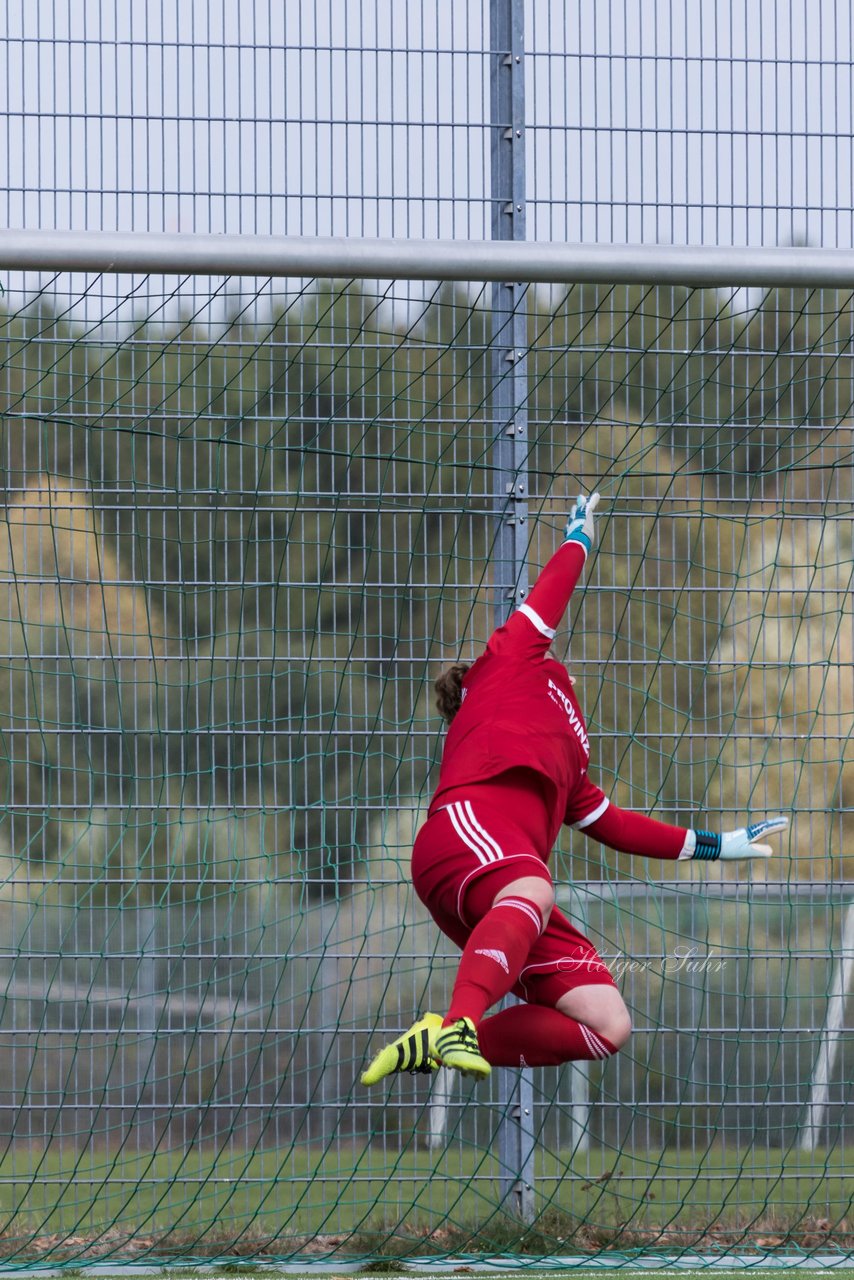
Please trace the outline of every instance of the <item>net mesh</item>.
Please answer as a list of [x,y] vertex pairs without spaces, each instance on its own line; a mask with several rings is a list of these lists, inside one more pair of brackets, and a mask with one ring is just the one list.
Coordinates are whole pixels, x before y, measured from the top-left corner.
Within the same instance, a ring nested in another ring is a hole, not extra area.
[[357,1082],[364,1057],[424,1009],[445,1006],[455,961],[408,887],[408,849],[426,809],[443,741],[430,686],[445,661],[477,654],[495,621],[492,561],[507,479],[495,469],[491,287],[65,276],[21,281],[0,299],[3,518],[0,533],[1,1016],[0,1021],[0,1254],[10,1265],[112,1258],[514,1253],[528,1256],[851,1249],[851,1068],[845,1004],[854,966],[854,744],[852,296],[836,292],[593,286],[520,291],[526,327],[530,576],[550,556],[578,490],[603,492],[597,549],[561,637],[589,724],[596,778],[619,805],[718,830],[779,810],[793,819],[781,854],[763,869],[669,866],[621,857],[566,831],[555,856],[559,900],[611,963],[634,1016],[635,1037],[616,1060],[534,1072],[534,1224],[515,1217],[498,1137],[507,1107],[496,1087],[405,1078],[370,1093]]

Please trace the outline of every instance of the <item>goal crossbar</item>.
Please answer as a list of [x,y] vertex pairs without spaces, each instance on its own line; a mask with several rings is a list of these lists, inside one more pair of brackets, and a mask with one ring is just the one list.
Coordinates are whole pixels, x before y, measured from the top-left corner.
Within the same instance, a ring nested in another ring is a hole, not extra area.
[[813,287],[854,288],[854,251],[806,247],[775,247],[757,248],[641,245],[569,244],[550,242],[388,239],[161,233],[82,232],[43,230],[0,230],[0,269],[299,277],[491,281],[568,284],[575,283],[662,284],[719,287]]

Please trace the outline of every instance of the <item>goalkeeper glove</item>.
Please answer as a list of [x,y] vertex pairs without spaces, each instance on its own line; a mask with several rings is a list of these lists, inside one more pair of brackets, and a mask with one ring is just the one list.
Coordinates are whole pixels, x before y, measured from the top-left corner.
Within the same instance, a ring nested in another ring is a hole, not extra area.
[[720,834],[699,830],[689,830],[679,859],[732,861],[756,858],[769,858],[773,851],[770,845],[755,842],[765,836],[785,830],[789,819],[783,815],[762,820],[735,831]]
[[594,528],[593,515],[601,497],[597,491],[587,497],[580,495],[571,510],[570,517],[565,528],[565,541],[581,544],[586,554],[590,549],[594,540]]

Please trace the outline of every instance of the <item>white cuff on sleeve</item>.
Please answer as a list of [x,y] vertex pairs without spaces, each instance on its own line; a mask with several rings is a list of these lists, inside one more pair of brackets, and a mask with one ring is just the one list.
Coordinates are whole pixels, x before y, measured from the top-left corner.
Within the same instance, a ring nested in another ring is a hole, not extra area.
[[572,829],[577,830],[582,830],[591,825],[601,817],[609,806],[610,802],[606,796],[599,805],[590,813],[580,820],[572,824]]
[[541,634],[550,640],[554,638],[556,633],[555,629],[548,627],[542,618],[528,604],[524,603],[518,607],[517,612],[522,613],[535,627]]
[[692,829],[688,829],[682,849],[678,855],[677,860],[688,860],[692,859],[696,846],[696,832]]

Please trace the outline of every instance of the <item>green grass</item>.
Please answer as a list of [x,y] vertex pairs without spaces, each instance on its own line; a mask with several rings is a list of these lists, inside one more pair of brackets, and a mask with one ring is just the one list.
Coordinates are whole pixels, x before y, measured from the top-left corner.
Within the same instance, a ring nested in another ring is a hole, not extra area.
[[[429,1270],[416,1262],[387,1265],[369,1262],[359,1268],[347,1263],[336,1271],[314,1266],[302,1274],[311,1280],[344,1280],[347,1276],[360,1280],[392,1275],[407,1276],[417,1280],[470,1274],[497,1280],[565,1280],[594,1277],[598,1280],[626,1280],[630,1277],[644,1276],[649,1280],[757,1280],[815,1280],[819,1277],[833,1277],[837,1280],[854,1280],[854,1267],[843,1266],[821,1267],[780,1266],[774,1267],[676,1266],[665,1261],[660,1268],[628,1262],[618,1269],[580,1262],[570,1267],[559,1265],[522,1267],[449,1259],[438,1269],[435,1264]],[[224,1267],[214,1264],[207,1267],[165,1267],[159,1271],[160,1280],[292,1280],[301,1273],[295,1268],[279,1269],[274,1265],[261,1268],[236,1264]],[[129,1280],[126,1274],[113,1276],[100,1271],[98,1280]]]
[[198,1256],[264,1251],[280,1257],[306,1249],[320,1255],[334,1250],[363,1257],[495,1252],[536,1256],[615,1249],[627,1254],[650,1249],[673,1252],[702,1240],[704,1248],[784,1249],[794,1242],[819,1251],[831,1238],[854,1248],[851,1222],[853,1173],[838,1151],[810,1155],[752,1150],[741,1157],[716,1149],[701,1155],[667,1150],[643,1158],[598,1151],[574,1160],[543,1152],[538,1159],[536,1186],[537,1221],[531,1230],[501,1211],[497,1161],[491,1153],[463,1147],[436,1155],[409,1146],[397,1151],[368,1146],[315,1153],[304,1147],[246,1155],[238,1152],[176,1151],[149,1157],[90,1150],[77,1157],[19,1147],[0,1162],[0,1259],[21,1246],[29,1254],[47,1247],[89,1249],[100,1236],[99,1252],[143,1255],[173,1246]]
[[[814,1280],[818,1277],[832,1276],[837,1280],[854,1280],[854,1268],[845,1267],[821,1268],[718,1268],[641,1268],[628,1266],[618,1269],[585,1266],[544,1268],[533,1265],[526,1269],[471,1267],[461,1263],[457,1274],[474,1274],[487,1280],[491,1276],[498,1280],[578,1280],[579,1275],[603,1280],[627,1280],[628,1276],[643,1276],[650,1280],[699,1280],[784,1280]],[[293,1280],[299,1273],[292,1270],[278,1270],[275,1266],[260,1268],[222,1267],[214,1265],[203,1269],[193,1267],[165,1268],[159,1271],[159,1280]],[[394,1270],[368,1265],[355,1271],[326,1271],[312,1268],[309,1274],[312,1280],[344,1280],[345,1275],[355,1276],[360,1280],[369,1280],[372,1276],[405,1275],[417,1280],[422,1277],[436,1280],[437,1275],[452,1278],[455,1274],[452,1263],[440,1271],[424,1269],[416,1264],[399,1264]],[[118,1273],[114,1276],[99,1271],[99,1280],[128,1280],[127,1274]]]
[[[832,1277],[836,1280],[854,1280],[854,1267],[794,1267],[694,1268],[667,1266],[661,1268],[626,1265],[618,1269],[583,1264],[569,1268],[533,1266],[519,1269],[461,1262],[457,1267],[451,1259],[441,1270],[420,1268],[417,1263],[397,1265],[393,1268],[368,1263],[363,1267],[355,1268],[348,1264],[345,1270],[325,1270],[313,1267],[302,1274],[312,1280],[344,1280],[348,1277],[364,1280],[392,1275],[410,1276],[414,1280],[437,1280],[437,1276],[453,1280],[454,1274],[472,1274],[487,1280],[491,1276],[497,1280],[569,1280],[595,1276],[597,1280],[625,1280],[629,1277],[644,1276],[648,1280],[781,1280],[815,1280],[819,1277]],[[277,1269],[274,1265],[261,1268],[211,1265],[206,1267],[165,1267],[158,1270],[159,1280],[294,1280],[300,1273],[295,1269]],[[118,1272],[114,1275],[99,1270],[98,1280],[129,1280],[126,1273]]]

